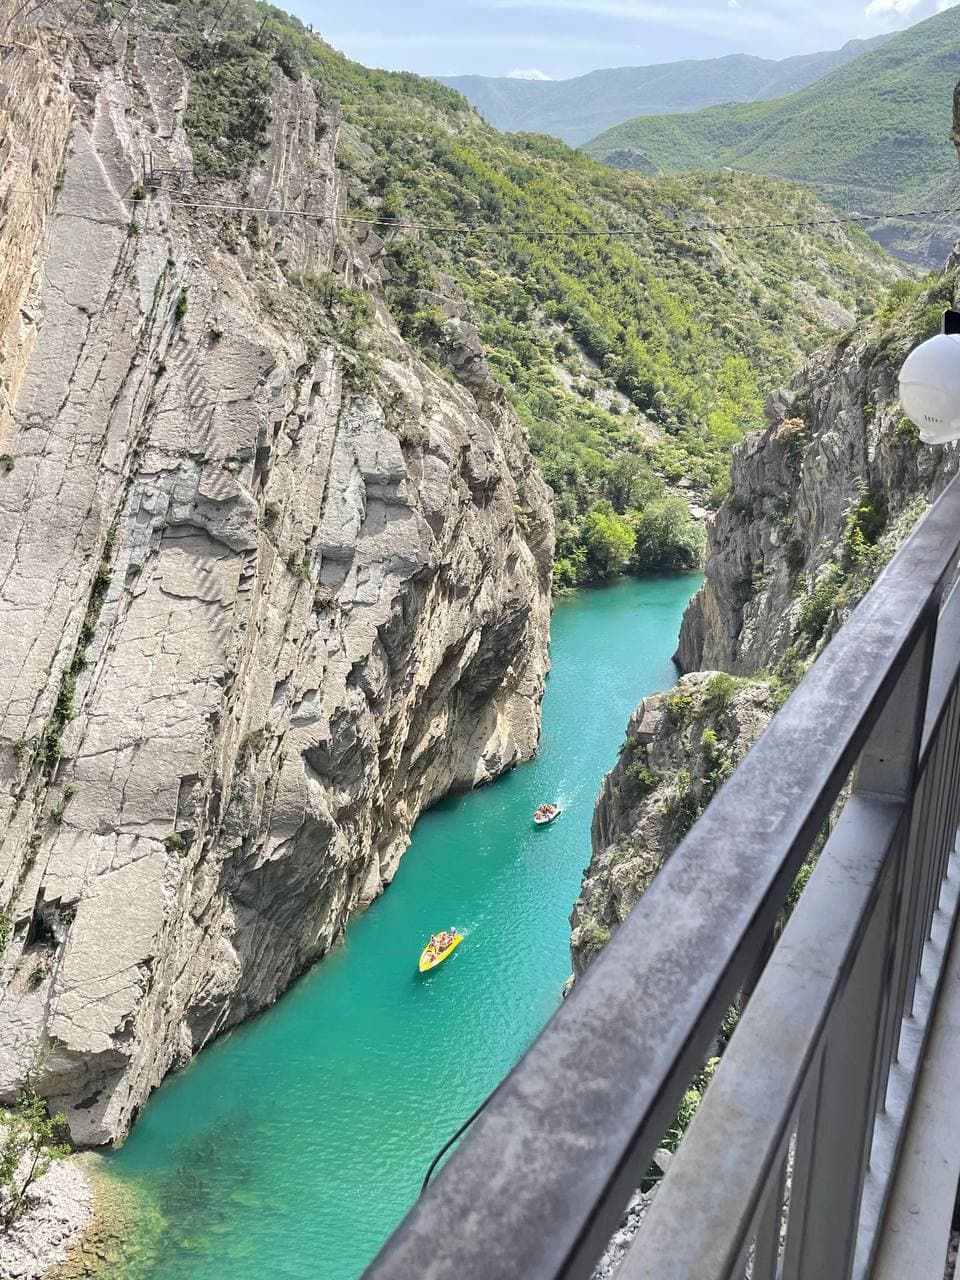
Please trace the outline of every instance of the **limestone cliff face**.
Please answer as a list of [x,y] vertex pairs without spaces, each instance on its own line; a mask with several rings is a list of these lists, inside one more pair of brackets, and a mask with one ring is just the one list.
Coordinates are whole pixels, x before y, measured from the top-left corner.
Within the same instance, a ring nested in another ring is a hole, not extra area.
[[[444,368],[424,363],[403,341],[380,295],[379,240],[350,238],[337,226],[344,193],[335,161],[338,111],[274,66],[268,141],[249,181],[202,194],[170,172],[193,169],[183,122],[188,80],[168,38],[119,23],[85,40],[19,30],[3,64],[0,301],[0,891],[3,950],[0,1010],[0,1095],[10,1097],[31,1068],[80,1143],[102,1143],[122,1134],[158,1080],[222,1030],[270,1002],[392,878],[418,813],[449,789],[478,785],[536,750],[547,650],[552,524],[547,491],[466,320],[452,326]],[[310,210],[312,217],[240,215],[187,202]],[[168,174],[141,199],[143,153]]]
[[[708,533],[708,556],[705,583],[686,611],[676,658],[683,671],[714,667],[745,675],[774,664],[793,648],[807,659],[863,593],[884,556],[893,552],[921,512],[957,470],[957,448],[922,447],[898,405],[898,370],[907,352],[938,325],[940,314],[956,297],[960,257],[954,255],[942,276],[900,315],[858,331],[838,346],[825,348],[811,359],[788,389],[774,394],[767,403],[768,430],[745,439],[734,451],[730,492]],[[819,635],[809,625],[810,603],[818,591],[832,613]]]
[[718,787],[748,751],[770,719],[778,691],[766,679],[736,680],[723,673],[697,673],[686,676],[670,693],[655,694],[643,700],[629,722],[626,739],[614,769],[606,776],[595,809],[592,830],[592,854],[572,916],[571,951],[575,978],[579,976],[626,917],[684,834],[690,829]]
[[[579,973],[640,896],[724,775],[747,752],[789,690],[867,589],[927,506],[958,468],[957,448],[925,448],[899,406],[896,375],[909,349],[938,328],[943,308],[955,303],[960,277],[960,255],[956,250],[943,272],[911,295],[908,287],[873,322],[813,356],[788,388],[769,397],[766,431],[746,438],[734,451],[731,490],[709,530],[705,582],[685,613],[676,660],[688,674],[672,692],[644,701],[633,718],[619,763],[605,781],[595,812],[592,858],[572,917],[574,974]],[[718,716],[716,693],[725,690],[726,709]]]

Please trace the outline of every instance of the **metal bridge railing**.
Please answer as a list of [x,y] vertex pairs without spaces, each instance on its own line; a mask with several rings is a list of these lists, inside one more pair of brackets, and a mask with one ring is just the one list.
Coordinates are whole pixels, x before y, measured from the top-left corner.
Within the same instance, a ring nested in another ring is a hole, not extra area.
[[[708,1055],[724,1012],[748,982],[753,992],[703,1102],[623,1264],[621,1280],[821,1280],[868,1276],[955,918],[960,877],[954,845],[960,811],[960,593],[949,593],[960,545],[960,477],[951,483],[660,872],[650,889],[494,1096],[463,1143],[366,1272],[367,1280],[550,1280],[588,1277],[671,1122],[684,1090]],[[850,777],[853,787],[783,935],[771,945],[787,892]]]

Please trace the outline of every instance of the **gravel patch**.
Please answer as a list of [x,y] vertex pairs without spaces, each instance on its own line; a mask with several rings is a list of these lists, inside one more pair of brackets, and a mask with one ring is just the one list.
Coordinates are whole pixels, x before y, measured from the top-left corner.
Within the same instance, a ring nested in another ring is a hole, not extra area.
[[28,1207],[9,1233],[0,1234],[0,1275],[6,1280],[39,1280],[47,1270],[64,1259],[79,1239],[92,1217],[93,1197],[90,1182],[78,1166],[70,1160],[55,1161],[48,1172],[31,1187],[27,1195]]
[[[655,1184],[648,1192],[636,1191],[629,1202],[619,1226],[606,1247],[597,1265],[591,1275],[590,1280],[611,1280],[619,1268],[631,1244],[638,1232],[659,1184]],[[662,1148],[655,1153],[654,1163],[662,1173],[666,1173],[674,1154]]]

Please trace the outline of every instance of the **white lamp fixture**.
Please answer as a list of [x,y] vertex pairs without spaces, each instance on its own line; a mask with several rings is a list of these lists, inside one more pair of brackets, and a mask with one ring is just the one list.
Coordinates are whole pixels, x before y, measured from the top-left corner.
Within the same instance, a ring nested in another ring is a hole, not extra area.
[[910,353],[903,365],[899,377],[901,402],[906,415],[918,426],[921,440],[928,444],[943,444],[960,439],[960,313],[948,309],[944,314],[943,332],[924,342]]

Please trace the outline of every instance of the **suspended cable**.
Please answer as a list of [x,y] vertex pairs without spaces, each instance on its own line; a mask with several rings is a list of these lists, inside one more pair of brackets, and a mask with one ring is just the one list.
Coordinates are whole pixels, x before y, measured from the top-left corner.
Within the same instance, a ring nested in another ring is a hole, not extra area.
[[[253,205],[229,202],[195,201],[164,197],[165,203],[173,207],[215,212],[235,212],[261,215],[269,219],[296,217],[319,222],[365,226],[387,231],[410,230],[466,236],[485,235],[511,235],[574,240],[610,237],[628,237],[648,234],[650,225],[632,228],[606,226],[593,229],[582,228],[566,230],[514,227],[504,223],[471,224],[467,223],[448,224],[406,219],[384,219],[373,217],[313,211],[277,206]],[[927,209],[907,211],[860,211],[833,217],[757,222],[712,223],[707,226],[681,226],[687,233],[724,234],[735,231],[760,231],[805,228],[877,221],[905,221],[928,220],[960,216],[960,205],[947,209]],[[135,207],[152,203],[151,197],[128,197],[117,198]],[[20,193],[48,194],[47,188],[7,188]],[[680,222],[685,213],[679,213],[667,221]]]
[[444,1144],[435,1155],[428,1168],[418,1196],[423,1196],[440,1161],[453,1144],[457,1141],[488,1105],[499,1088],[499,1084],[481,1103],[467,1119]]

